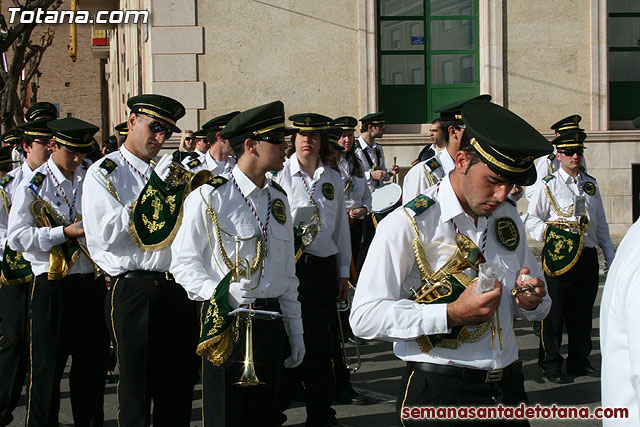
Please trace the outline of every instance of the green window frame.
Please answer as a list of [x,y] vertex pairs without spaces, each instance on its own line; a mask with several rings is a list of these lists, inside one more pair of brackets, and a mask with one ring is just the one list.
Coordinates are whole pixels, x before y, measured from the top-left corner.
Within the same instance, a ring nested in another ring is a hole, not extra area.
[[[640,105],[637,101],[640,96],[640,79],[636,75],[640,76],[640,71],[636,73],[631,70],[640,70],[640,10],[634,11],[621,12],[620,10],[625,8],[624,2],[612,2],[609,8],[617,11],[608,13],[609,41],[608,53],[609,71],[609,121],[626,121],[631,120],[640,115]],[[638,32],[627,31],[629,25]],[[629,36],[628,40],[620,40],[621,36]],[[635,40],[630,39],[635,36]]]
[[[391,15],[383,16],[384,6],[393,0],[377,0],[377,61],[378,109],[386,112],[388,123],[408,124],[427,123],[438,116],[433,110],[457,100],[479,95],[479,0],[458,1],[458,14],[432,14],[432,4],[446,2],[435,0],[425,0],[418,2],[422,7],[421,13],[414,11],[404,15]],[[413,31],[422,32],[422,45],[418,34],[414,39]],[[398,34],[405,29],[404,39]],[[392,72],[393,67],[401,71]],[[407,34],[411,34],[410,44]],[[407,0],[394,0],[401,3]],[[466,40],[460,37],[466,35]],[[457,36],[456,41],[451,38]]]

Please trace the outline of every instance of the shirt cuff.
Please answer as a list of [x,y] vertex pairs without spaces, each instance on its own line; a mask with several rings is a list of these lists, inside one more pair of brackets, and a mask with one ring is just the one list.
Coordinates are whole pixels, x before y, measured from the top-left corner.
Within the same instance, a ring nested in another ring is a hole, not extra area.
[[203,283],[203,284],[201,288],[198,292],[198,297],[204,301],[208,301],[212,299],[214,295],[217,284],[216,285],[213,281],[207,280]]
[[65,235],[64,234],[64,226],[59,226],[51,229],[50,237],[52,245],[53,246],[55,246],[64,243],[67,239]]
[[425,304],[423,308],[423,312],[422,329],[425,335],[431,335],[451,332],[448,327],[447,318],[447,308],[448,304]]
[[338,277],[341,278],[349,278],[350,276],[350,266],[340,266],[338,269]]
[[303,324],[301,318],[287,319],[285,317],[284,323],[285,329],[287,336],[292,336],[298,334],[303,334]]

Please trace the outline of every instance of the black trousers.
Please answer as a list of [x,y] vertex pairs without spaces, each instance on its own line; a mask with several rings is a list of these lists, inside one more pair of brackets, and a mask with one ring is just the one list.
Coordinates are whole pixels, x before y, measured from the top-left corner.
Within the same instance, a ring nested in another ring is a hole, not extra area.
[[92,274],[70,275],[59,281],[50,281],[45,274],[36,277],[31,293],[30,312],[30,336],[31,356],[26,427],[57,427],[60,404],[60,384],[68,357],[72,357],[69,381],[73,417],[75,426],[103,426],[103,407],[104,393],[109,345],[107,329],[104,316],[104,302],[106,287],[104,278],[95,279]]
[[355,264],[356,270],[357,275],[359,275],[367,255],[369,247],[372,241],[375,234],[375,226],[374,226],[371,214],[369,214],[364,217],[363,221],[362,232],[362,241],[358,253]]
[[197,381],[199,362],[196,352],[199,329],[197,303],[188,299],[185,289],[172,280],[161,280],[117,277],[107,298],[108,310],[108,321],[117,354],[120,373],[118,388],[118,422],[121,427],[149,426],[151,421],[150,406],[153,400],[153,424],[157,427],[173,427],[190,426],[193,386]]
[[588,362],[588,357],[592,349],[591,331],[593,318],[592,313],[598,288],[598,257],[596,248],[584,248],[577,263],[566,273],[556,277],[545,276],[549,295],[552,300],[550,312],[542,322],[539,350],[539,364],[544,371],[560,370],[564,359],[560,354],[560,349],[564,327],[566,327],[568,338],[567,372],[579,372],[584,369]]
[[398,425],[430,425],[434,424],[450,426],[497,425],[518,425],[525,426],[529,425],[528,421],[503,421],[496,419],[483,421],[475,420],[453,419],[449,420],[437,419],[402,419],[403,408],[418,407],[432,407],[436,409],[440,407],[449,406],[463,407],[494,406],[501,404],[505,406],[516,406],[528,402],[524,387],[524,379],[519,366],[510,375],[498,382],[489,383],[463,378],[457,378],[424,372],[416,368],[409,363],[403,377],[397,401],[396,410],[398,417]]
[[306,398],[307,425],[311,425],[325,421],[335,416],[335,412],[331,407],[332,400],[331,359],[331,339],[330,326],[336,312],[337,282],[337,270],[335,257],[315,258],[310,261],[304,255],[296,265],[296,274],[299,280],[299,299],[301,303],[306,353],[301,368],[302,375],[305,384]]
[[26,283],[8,286],[0,286],[0,426],[4,427],[10,424],[13,419],[12,412],[17,406],[21,394],[29,364],[28,306],[31,283]]
[[[241,378],[245,356],[245,328],[242,322],[238,341],[234,345],[232,356],[219,368],[203,358],[203,426],[208,427],[230,427],[279,426],[278,417],[278,397],[283,368],[284,354],[287,338],[282,320],[252,320],[252,337],[255,373],[262,385],[243,387],[234,384]],[[253,306],[257,309],[280,312],[278,300],[259,300]]]

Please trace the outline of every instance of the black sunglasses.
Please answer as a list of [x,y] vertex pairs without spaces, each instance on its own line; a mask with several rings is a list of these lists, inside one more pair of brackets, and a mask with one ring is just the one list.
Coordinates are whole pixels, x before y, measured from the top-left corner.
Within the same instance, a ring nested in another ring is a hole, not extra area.
[[[165,133],[165,138],[168,139],[173,135],[173,130],[165,126],[159,122],[148,119],[147,119],[149,123],[149,129],[154,133]],[[139,114],[138,117],[142,117]]]
[[185,141],[192,141],[196,139],[195,137],[185,137]]
[[270,135],[266,136],[262,136],[256,139],[259,140],[265,141],[272,144],[280,144],[284,143],[285,139],[284,140],[284,135]]
[[582,156],[584,152],[584,150],[582,149],[565,149],[561,150],[557,150],[561,153],[569,157],[573,157],[576,154],[578,154],[578,156]]

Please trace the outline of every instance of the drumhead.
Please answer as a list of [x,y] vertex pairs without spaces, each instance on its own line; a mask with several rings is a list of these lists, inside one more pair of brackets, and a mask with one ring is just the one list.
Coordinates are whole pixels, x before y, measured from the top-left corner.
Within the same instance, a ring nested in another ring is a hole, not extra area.
[[377,213],[383,213],[393,209],[400,201],[402,197],[402,188],[397,183],[387,183],[382,186],[377,188],[372,194],[372,212]]

